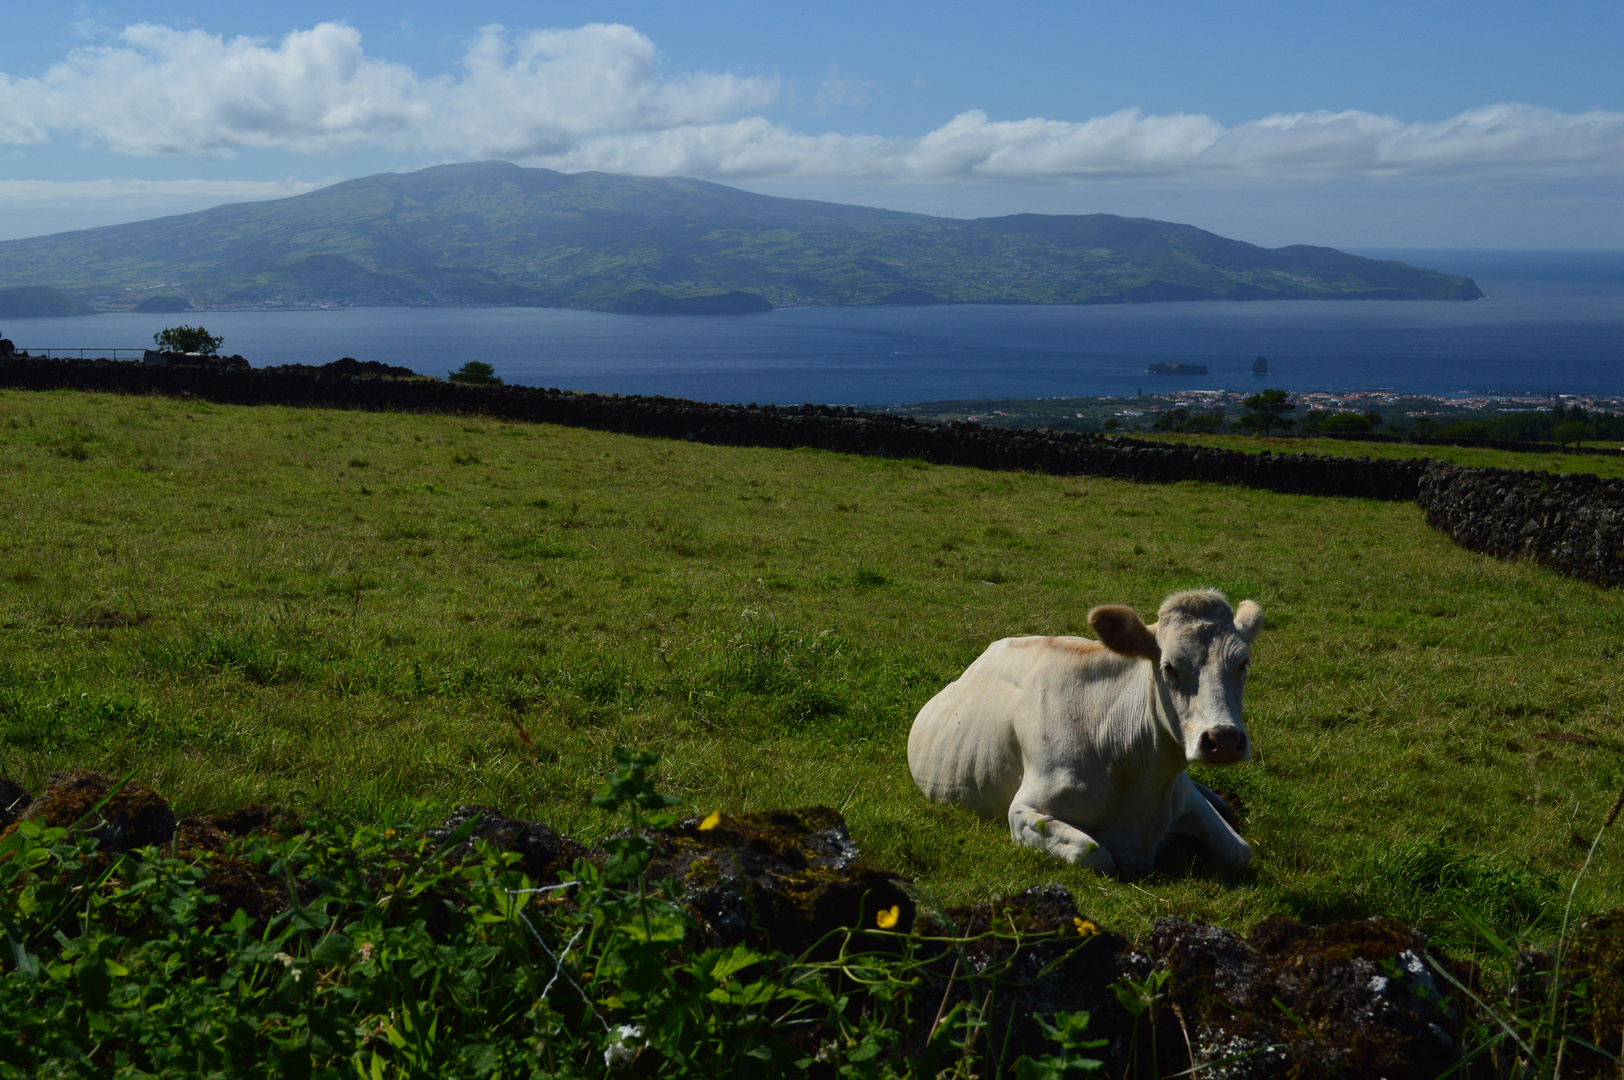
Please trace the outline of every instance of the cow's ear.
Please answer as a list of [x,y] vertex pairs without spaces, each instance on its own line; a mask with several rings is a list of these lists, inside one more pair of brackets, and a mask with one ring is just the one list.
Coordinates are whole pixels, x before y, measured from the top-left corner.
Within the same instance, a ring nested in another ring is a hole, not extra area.
[[1088,623],[1106,647],[1121,655],[1157,661],[1162,654],[1154,633],[1130,607],[1115,605],[1095,607],[1088,615]]
[[1249,599],[1241,602],[1234,616],[1234,624],[1239,635],[1245,641],[1250,643],[1264,626],[1264,614],[1262,608],[1254,601]]

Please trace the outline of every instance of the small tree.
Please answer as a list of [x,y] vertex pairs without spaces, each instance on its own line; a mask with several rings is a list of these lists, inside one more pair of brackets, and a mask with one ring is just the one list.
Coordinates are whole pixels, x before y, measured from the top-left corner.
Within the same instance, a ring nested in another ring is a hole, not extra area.
[[1284,390],[1270,389],[1244,399],[1243,403],[1248,411],[1238,420],[1242,427],[1255,433],[1270,434],[1277,428],[1287,431],[1293,423],[1284,416],[1295,407]]
[[1161,414],[1154,420],[1152,427],[1159,431],[1182,430],[1183,425],[1189,420],[1190,410],[1185,407],[1178,407]]
[[1179,431],[1192,433],[1215,434],[1222,430],[1224,412],[1222,410],[1212,413],[1204,413],[1193,416],[1186,422],[1179,427]]
[[[1581,444],[1585,439],[1594,436],[1590,425],[1582,420],[1569,420],[1555,426],[1554,436],[1559,444],[1566,444],[1570,443]],[[1570,415],[1575,411],[1583,411],[1576,409],[1570,411]]]
[[501,385],[504,381],[495,375],[493,367],[487,363],[476,361],[468,361],[457,370],[448,374],[449,381],[474,385]]
[[1321,419],[1318,424],[1318,430],[1323,433],[1361,433],[1370,431],[1373,426],[1369,418],[1370,414],[1362,414],[1351,412],[1340,412]]
[[205,355],[216,355],[224,338],[210,334],[205,328],[182,325],[163,330],[154,335],[154,343],[163,351],[182,353],[195,353]]

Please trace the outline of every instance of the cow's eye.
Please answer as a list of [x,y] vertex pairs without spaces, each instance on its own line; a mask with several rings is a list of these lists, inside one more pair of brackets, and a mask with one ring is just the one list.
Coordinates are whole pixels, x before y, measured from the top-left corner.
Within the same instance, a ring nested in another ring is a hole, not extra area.
[[1165,677],[1171,680],[1178,680],[1185,677],[1183,673],[1173,664],[1169,662],[1163,662],[1162,669]]

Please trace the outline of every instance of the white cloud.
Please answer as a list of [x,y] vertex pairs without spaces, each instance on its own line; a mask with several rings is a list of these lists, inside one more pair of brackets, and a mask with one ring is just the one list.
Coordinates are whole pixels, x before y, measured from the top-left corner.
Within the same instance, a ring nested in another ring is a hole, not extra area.
[[[736,179],[1026,180],[1127,177],[1218,178],[1469,176],[1624,177],[1624,112],[1572,114],[1520,104],[1487,105],[1440,122],[1416,122],[1358,111],[1281,114],[1227,127],[1203,114],[1147,115],[1135,109],[1077,121],[1032,118],[1000,121],[970,110],[918,138],[890,138],[858,134],[803,134],[760,115],[780,95],[778,80],[706,73],[663,74],[654,42],[626,25],[594,24],[567,30],[514,31],[486,26],[468,43],[459,74],[424,78],[400,64],[366,56],[358,30],[340,23],[323,23],[273,42],[144,24],[126,27],[112,43],[80,48],[37,78],[0,77],[0,143],[38,143],[65,135],[131,155],[222,155],[242,149],[276,149],[306,155],[341,155],[368,148],[442,160],[499,157],[562,168]],[[832,67],[815,104],[821,110],[858,102],[866,89]]]
[[923,137],[911,139],[799,134],[758,117],[717,124],[594,136],[540,162],[559,168],[748,179],[809,179],[840,178],[931,180],[966,178],[1018,180],[1106,177],[1250,176],[1267,179],[1315,175],[1405,176],[1475,174],[1598,176],[1624,174],[1624,113],[1595,112],[1573,115],[1522,105],[1495,105],[1469,111],[1442,123],[1410,123],[1362,112],[1284,114],[1227,128],[1200,113],[1147,116],[1134,109],[1076,123],[1045,120],[991,121],[982,111],[965,112]]
[[0,78],[0,142],[39,143],[55,132],[73,133],[131,155],[226,154],[246,148],[275,148],[310,155],[339,155],[365,147],[457,156],[529,156],[560,151],[588,133],[653,129],[712,122],[769,104],[778,94],[777,80],[699,73],[662,79],[653,42],[627,26],[594,24],[575,29],[511,33],[498,25],[482,29],[466,49],[461,77],[420,78],[405,66],[365,56],[358,30],[340,23],[325,23],[289,34],[275,47],[257,39],[224,37],[142,23],[125,28],[118,44],[80,48],[38,78]]
[[81,181],[0,180],[0,201],[11,203],[38,202],[65,202],[75,200],[103,200],[120,198],[205,200],[239,202],[288,197],[316,189],[321,183],[297,181],[253,181],[102,179]]

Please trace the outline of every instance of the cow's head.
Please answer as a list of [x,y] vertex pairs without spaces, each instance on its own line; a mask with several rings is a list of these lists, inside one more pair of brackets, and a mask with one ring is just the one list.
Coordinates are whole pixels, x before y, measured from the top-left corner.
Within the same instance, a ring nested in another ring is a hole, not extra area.
[[1250,744],[1241,719],[1243,691],[1249,662],[1249,645],[1263,626],[1263,609],[1248,599],[1233,612],[1222,594],[1212,591],[1176,593],[1162,602],[1157,623],[1147,627],[1131,608],[1113,605],[1094,608],[1087,619],[1103,644],[1119,654],[1151,661],[1158,690],[1171,706],[1180,727],[1188,761],[1219,765],[1241,762],[1250,757]]

